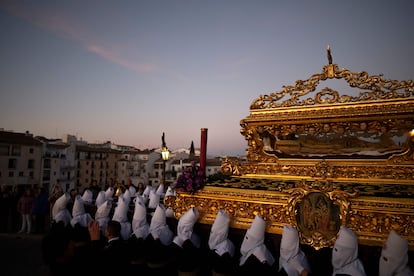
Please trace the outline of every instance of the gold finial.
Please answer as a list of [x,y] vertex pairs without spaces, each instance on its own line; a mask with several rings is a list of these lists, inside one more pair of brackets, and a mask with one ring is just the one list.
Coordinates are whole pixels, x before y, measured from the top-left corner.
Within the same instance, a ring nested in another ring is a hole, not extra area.
[[330,45],[328,43],[327,48],[327,50],[328,64],[332,64],[332,58]]

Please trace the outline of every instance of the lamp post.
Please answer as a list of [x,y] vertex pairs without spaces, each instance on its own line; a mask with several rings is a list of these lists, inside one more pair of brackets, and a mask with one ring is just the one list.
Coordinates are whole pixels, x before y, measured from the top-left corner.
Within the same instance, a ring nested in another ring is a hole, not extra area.
[[166,185],[165,182],[165,178],[166,162],[169,158],[169,154],[170,154],[165,142],[165,134],[163,131],[162,138],[162,146],[161,153],[163,161],[163,184]]

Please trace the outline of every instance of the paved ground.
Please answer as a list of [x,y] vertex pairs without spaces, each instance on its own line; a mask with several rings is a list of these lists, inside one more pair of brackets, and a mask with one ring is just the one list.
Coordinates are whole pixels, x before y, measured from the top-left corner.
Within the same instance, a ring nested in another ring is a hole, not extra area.
[[41,247],[41,242],[44,235],[30,234],[10,234],[0,233],[0,275],[9,276],[49,276],[49,271],[47,266],[45,266],[42,260]]

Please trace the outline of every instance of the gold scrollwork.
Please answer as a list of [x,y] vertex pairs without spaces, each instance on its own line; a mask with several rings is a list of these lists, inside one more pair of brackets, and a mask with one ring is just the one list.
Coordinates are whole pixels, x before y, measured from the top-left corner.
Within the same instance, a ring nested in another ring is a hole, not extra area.
[[323,179],[329,178],[333,176],[334,175],[334,171],[332,166],[331,166],[324,160],[322,160],[322,161],[316,164],[315,165],[310,171],[310,175],[313,177],[320,177]]
[[[252,179],[232,178],[234,186],[218,187],[207,186],[193,194],[179,193],[175,196],[167,196],[164,201],[165,206],[173,209],[177,219],[190,208],[196,206],[200,213],[199,223],[209,224],[213,223],[218,210],[225,209],[231,218],[231,227],[242,229],[247,229],[257,213],[267,222],[267,233],[282,234],[283,224],[291,224],[298,228],[301,236],[301,242],[317,248],[332,246],[337,231],[341,225],[345,225],[355,231],[361,244],[380,246],[384,243],[391,228],[404,237],[409,241],[410,248],[414,248],[414,220],[412,212],[414,208],[414,203],[412,199],[404,198],[398,190],[406,192],[406,188],[390,184],[381,191],[381,195],[369,196],[371,187],[377,189],[379,185],[362,187],[361,185],[326,181],[290,181],[284,184],[277,184],[279,189],[273,190],[248,189],[240,187],[256,181]],[[308,199],[311,204],[304,217],[305,203]],[[269,180],[257,185],[262,185],[267,181],[270,186],[273,181]],[[328,218],[321,216],[321,213],[329,214]],[[303,218],[310,218],[311,220],[305,222]],[[383,196],[386,194],[393,195],[389,197]],[[412,194],[412,189],[406,193]]]
[[237,176],[241,175],[239,164],[237,160],[234,161],[234,162],[227,156],[221,165],[221,172],[227,175],[233,175]]
[[[358,102],[412,97],[414,90],[414,83],[412,80],[402,81],[383,79],[381,75],[376,75],[370,76],[366,71],[355,73],[345,68],[339,69],[337,64],[329,64],[324,66],[320,74],[315,74],[306,80],[297,80],[295,85],[291,86],[283,86],[283,90],[271,93],[270,95],[261,95],[251,103],[250,109],[263,109],[281,107],[301,106],[318,104],[322,104],[327,102],[309,98],[301,101],[300,97],[314,91],[321,81],[334,78],[339,79],[343,79],[352,87],[370,91],[366,92],[362,92],[357,96],[350,96],[346,95],[336,98],[332,102],[338,101],[342,103]],[[278,102],[287,95],[290,95],[290,98],[282,102]],[[318,97],[322,96],[319,93]]]
[[329,88],[325,88],[316,94],[315,99],[315,103],[320,104],[330,104],[338,102],[339,97],[339,93]]

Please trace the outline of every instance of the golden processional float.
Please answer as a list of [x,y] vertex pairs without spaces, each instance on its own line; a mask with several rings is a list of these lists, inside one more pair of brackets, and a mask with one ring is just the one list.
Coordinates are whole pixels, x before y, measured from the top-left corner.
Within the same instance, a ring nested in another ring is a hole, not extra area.
[[[332,247],[341,225],[346,225],[358,235],[360,244],[382,246],[392,228],[409,241],[410,251],[414,249],[414,86],[413,80],[403,81],[383,79],[382,75],[370,75],[364,71],[356,73],[332,63],[331,53],[328,46],[328,64],[318,73],[305,80],[299,80],[292,86],[283,86],[282,90],[266,95],[261,95],[252,102],[249,116],[241,120],[241,133],[247,141],[247,162],[238,162],[228,158],[221,164],[222,172],[231,176],[229,179],[206,184],[203,189],[191,194],[177,192],[177,197],[166,198],[166,204],[173,209],[177,219],[191,207],[196,206],[200,214],[199,223],[212,224],[219,209],[225,209],[232,219],[230,227],[248,229],[256,214],[265,219],[268,233],[282,234],[284,224],[292,224],[299,230],[301,242],[315,248]],[[318,84],[329,79],[342,79],[352,88],[358,89],[359,95],[355,96],[343,95],[337,90],[326,87],[317,91]]]

